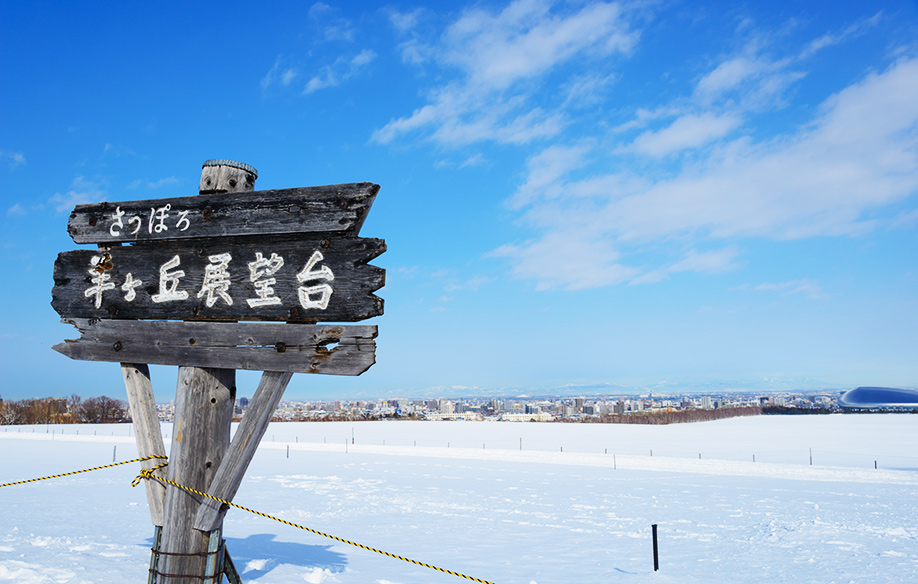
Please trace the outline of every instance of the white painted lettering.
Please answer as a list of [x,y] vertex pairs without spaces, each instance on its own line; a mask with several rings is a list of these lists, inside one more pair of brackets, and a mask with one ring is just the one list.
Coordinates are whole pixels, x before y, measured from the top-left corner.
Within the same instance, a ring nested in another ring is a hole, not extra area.
[[256,260],[247,264],[250,270],[250,280],[254,286],[257,298],[248,298],[247,302],[251,308],[270,305],[278,305],[282,303],[280,298],[276,296],[272,286],[276,284],[276,278],[268,278],[262,279],[263,276],[270,276],[276,273],[284,264],[283,258],[275,253],[272,253],[270,258],[264,258],[262,252],[256,252]]
[[[309,286],[302,286],[298,288],[298,295],[301,305],[307,309],[314,308],[325,310],[329,303],[333,290],[329,283]],[[322,266],[319,270],[314,270],[315,265],[325,259],[323,255],[318,249],[312,255],[304,267],[297,275],[297,280],[302,284],[311,281],[321,279],[330,281],[334,280],[334,274],[328,266]],[[317,294],[319,298],[312,298]]]
[[180,278],[185,277],[185,272],[181,270],[169,271],[180,266],[180,258],[176,254],[172,259],[164,264],[160,268],[160,278],[159,293],[152,295],[151,300],[156,303],[179,300],[184,300],[188,298],[188,292],[177,290]]
[[93,256],[90,261],[92,267],[88,272],[92,277],[91,281],[92,285],[84,291],[84,296],[88,298],[95,296],[94,304],[97,309],[101,308],[102,298],[103,292],[114,289],[116,285],[110,281],[112,276],[107,272],[111,268],[110,264],[106,265],[111,257]]
[[211,307],[217,302],[217,295],[224,300],[228,305],[233,305],[233,300],[227,292],[231,284],[230,275],[227,269],[228,265],[232,258],[228,252],[222,254],[209,256],[210,263],[205,269],[205,275],[202,289],[198,292],[197,297],[200,298],[206,295],[205,303],[207,307]]
[[126,213],[120,209],[120,206],[117,206],[115,211],[112,215],[113,224],[110,228],[110,236],[116,237],[120,235],[120,230],[124,225],[122,219]]
[[142,285],[142,280],[134,280],[132,273],[128,273],[124,282],[120,288],[125,294],[124,299],[128,302],[133,301],[136,297],[136,288]]

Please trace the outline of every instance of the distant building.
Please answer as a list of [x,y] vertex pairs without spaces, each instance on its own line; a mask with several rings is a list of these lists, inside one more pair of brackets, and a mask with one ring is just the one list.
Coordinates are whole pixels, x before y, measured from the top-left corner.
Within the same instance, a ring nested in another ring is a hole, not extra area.
[[869,409],[892,408],[918,409],[918,391],[911,389],[903,389],[880,387],[859,387],[844,393],[838,401],[838,405],[843,408],[860,408]]

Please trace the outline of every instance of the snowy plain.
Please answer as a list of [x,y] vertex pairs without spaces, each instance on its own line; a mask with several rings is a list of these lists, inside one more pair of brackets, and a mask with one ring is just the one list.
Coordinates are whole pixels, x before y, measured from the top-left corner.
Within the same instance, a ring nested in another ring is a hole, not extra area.
[[[498,584],[769,582],[846,583],[918,583],[918,415],[765,416],[666,426],[472,422],[273,423],[269,428],[234,502],[324,532]],[[0,489],[0,582],[72,584],[146,582],[153,533],[143,488],[130,485],[140,466],[135,464]],[[288,584],[405,584],[465,582],[469,581],[356,548],[234,509],[224,523],[228,549],[245,582]],[[65,472],[137,457],[130,425],[7,426],[0,429],[0,484]],[[651,524],[659,524],[660,571],[653,572]],[[161,425],[168,450],[173,427]]]

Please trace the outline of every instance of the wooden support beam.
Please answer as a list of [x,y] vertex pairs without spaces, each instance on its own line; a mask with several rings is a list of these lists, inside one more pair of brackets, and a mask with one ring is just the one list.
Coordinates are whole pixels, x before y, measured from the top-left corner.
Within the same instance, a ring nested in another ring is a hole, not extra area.
[[222,584],[223,577],[223,551],[224,553],[222,534],[222,530],[218,529],[210,532],[208,541],[206,567],[204,577],[204,584]]
[[[237,490],[278,405],[292,376],[291,372],[275,372],[267,371],[263,375],[256,391],[238,427],[229,449],[224,457],[208,492],[212,496],[231,502]],[[226,511],[223,505],[211,499],[205,499],[201,504],[194,523],[195,529],[205,531],[214,530],[221,524]]]
[[[203,492],[208,490],[230,442],[230,428],[235,398],[235,370],[186,367],[180,367],[177,386],[175,420],[168,476],[169,480]],[[170,579],[169,584],[200,584],[205,570],[204,554],[207,549],[209,533],[194,530],[192,524],[202,497],[169,485],[166,493],[161,551],[167,554],[202,554],[195,556],[163,555],[160,561],[162,573],[186,575],[190,577]]]
[[[135,439],[139,456],[166,456],[150,378],[149,367],[145,364],[121,363],[122,371],[133,423]],[[149,509],[154,526],[162,527],[163,523],[163,509],[165,494],[165,488],[163,484],[154,480],[144,481]],[[166,463],[166,458],[147,460],[141,463],[142,468],[148,470]],[[164,478],[168,475],[163,467],[153,472],[155,476]]]
[[150,364],[230,368],[263,371],[282,371],[342,375],[360,375],[375,363],[377,327],[373,325],[320,325],[265,323],[237,323],[72,319],[62,320],[77,327],[82,335],[80,339],[66,341],[53,347],[57,351],[73,359],[100,361],[140,361]]

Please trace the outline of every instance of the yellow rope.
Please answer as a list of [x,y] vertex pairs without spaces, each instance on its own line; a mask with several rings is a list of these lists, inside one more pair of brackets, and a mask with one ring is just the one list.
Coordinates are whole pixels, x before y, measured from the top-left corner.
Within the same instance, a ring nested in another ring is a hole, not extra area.
[[404,557],[325,533],[273,516],[227,501],[166,479],[160,478],[151,473],[157,469],[141,470],[140,475],[133,480],[132,485],[136,486],[141,478],[154,479],[184,490],[245,511],[327,538],[356,547],[441,572],[483,584],[492,584],[494,583]]
[[[88,472],[112,467],[121,465],[153,459],[165,459],[167,456],[157,455],[153,455],[122,462],[114,463],[102,466],[76,471],[27,480],[2,484],[0,484],[0,488],[10,486],[35,482],[49,479],[63,477]],[[150,470],[155,470],[165,465],[161,465]]]
[[[143,478],[156,480],[184,490],[251,513],[330,539],[389,557],[483,584],[494,584],[487,581],[411,559],[328,534],[257,511],[216,497],[166,479],[153,475],[154,472],[168,465],[168,463],[163,463],[151,469],[144,469],[132,482],[132,486],[137,486]],[[15,482],[0,484],[0,488],[4,487],[24,484],[79,474],[152,459],[164,459],[168,457],[161,455],[152,455],[126,461],[75,471]]]

